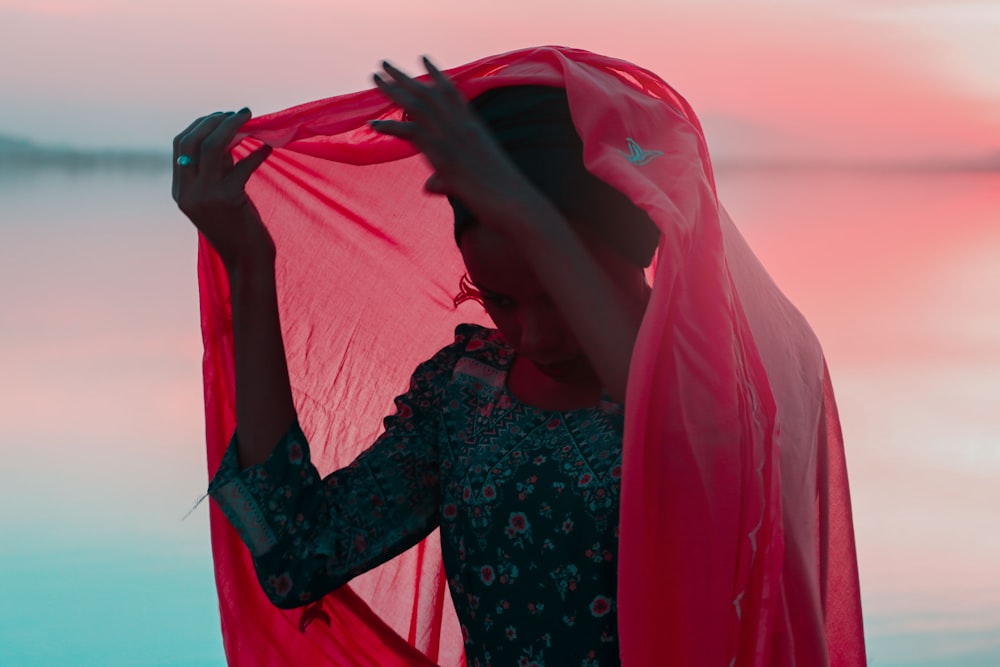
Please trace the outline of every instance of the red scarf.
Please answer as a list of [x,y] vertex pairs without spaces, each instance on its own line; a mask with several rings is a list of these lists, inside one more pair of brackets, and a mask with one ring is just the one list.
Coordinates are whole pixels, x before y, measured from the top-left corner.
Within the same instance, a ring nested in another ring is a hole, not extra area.
[[[634,348],[627,392],[620,523],[619,632],[624,666],[857,666],[865,663],[857,568],[844,452],[834,398],[820,345],[806,322],[775,286],[719,203],[704,135],[690,105],[656,75],[629,63],[574,49],[546,46],[489,57],[446,72],[468,99],[497,86],[529,84],[565,86],[576,128],[584,142],[586,168],[644,208],[663,233],[650,274],[654,289]],[[366,120],[401,116],[379,91],[371,90],[310,103],[250,121],[233,154],[239,159],[264,141],[276,148],[247,186],[278,248],[277,273],[282,326],[298,413],[322,474],[345,465],[373,441],[416,365],[450,342],[455,324],[490,321],[475,305],[451,306],[463,272],[447,201],[421,190],[430,169],[409,143],[370,131]],[[462,665],[462,643],[448,594],[437,535],[304,609],[281,611],[267,601],[256,580],[249,554],[221,513],[212,505],[212,538],[225,648],[230,665],[343,665],[347,666]],[[235,426],[232,332],[226,275],[210,247],[202,241],[199,260],[209,472],[215,471]]]

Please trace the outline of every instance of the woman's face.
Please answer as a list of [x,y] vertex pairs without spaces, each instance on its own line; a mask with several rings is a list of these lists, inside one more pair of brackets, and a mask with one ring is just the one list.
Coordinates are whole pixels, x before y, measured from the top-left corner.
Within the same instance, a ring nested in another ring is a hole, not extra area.
[[[579,383],[595,380],[596,376],[576,337],[513,240],[476,223],[463,233],[460,240],[460,247],[470,279],[480,292],[486,310],[505,339],[517,352],[519,356],[530,360],[537,369],[550,378],[563,383]],[[584,243],[598,264],[617,285],[625,298],[634,298],[645,304],[649,293],[642,269],[630,263],[614,251],[604,245],[584,239]]]

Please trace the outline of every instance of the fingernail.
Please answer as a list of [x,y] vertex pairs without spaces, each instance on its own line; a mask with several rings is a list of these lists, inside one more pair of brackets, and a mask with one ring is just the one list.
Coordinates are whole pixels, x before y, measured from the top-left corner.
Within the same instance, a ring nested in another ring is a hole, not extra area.
[[250,109],[247,107],[245,107],[241,109],[236,113],[242,114],[245,114],[250,112]]

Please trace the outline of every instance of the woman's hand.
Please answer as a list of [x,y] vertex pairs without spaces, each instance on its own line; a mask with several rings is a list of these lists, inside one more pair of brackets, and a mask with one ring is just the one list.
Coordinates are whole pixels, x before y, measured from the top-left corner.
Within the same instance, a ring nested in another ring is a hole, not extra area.
[[174,161],[172,191],[173,199],[218,253],[230,274],[249,259],[273,258],[273,243],[245,189],[246,182],[271,152],[271,147],[265,145],[235,164],[228,148],[239,129],[252,116],[247,108],[237,112],[217,112],[200,118],[175,137],[173,144]]
[[404,110],[406,121],[373,121],[369,124],[375,131],[410,141],[422,152],[435,172],[425,183],[425,189],[430,192],[452,196],[460,201],[485,225],[511,232],[512,226],[525,219],[524,213],[548,202],[521,173],[508,157],[486,126],[469,107],[455,85],[425,57],[423,61],[431,79],[431,85],[416,81],[387,62],[383,62],[384,71],[390,81],[377,74],[372,77],[382,92]]

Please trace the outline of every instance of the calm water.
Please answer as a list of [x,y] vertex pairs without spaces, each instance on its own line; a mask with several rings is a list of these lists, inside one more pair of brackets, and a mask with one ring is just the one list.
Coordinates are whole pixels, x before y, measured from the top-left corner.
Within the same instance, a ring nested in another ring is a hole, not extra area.
[[[182,520],[205,486],[194,231],[172,208],[168,173],[73,173],[0,171],[0,473],[0,565],[6,582],[0,604],[0,665],[224,665],[214,593],[205,505]],[[814,325],[828,352],[847,440],[871,665],[928,666],[1000,665],[1000,338],[1000,175],[741,171],[719,174],[721,197],[774,276]]]

